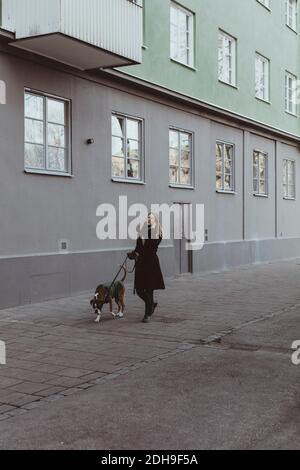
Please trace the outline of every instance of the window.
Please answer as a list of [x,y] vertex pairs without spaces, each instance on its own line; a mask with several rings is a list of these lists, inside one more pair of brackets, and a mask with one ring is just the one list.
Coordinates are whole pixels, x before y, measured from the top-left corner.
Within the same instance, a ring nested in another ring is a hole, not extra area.
[[217,142],[216,145],[216,189],[219,191],[225,191],[232,192],[235,190],[234,177],[234,145],[221,142]]
[[268,195],[268,154],[263,152],[258,151],[254,151],[253,158],[253,190],[255,195],[266,196]]
[[269,92],[270,84],[269,86],[270,65],[270,61],[264,57],[257,53],[255,61],[255,94],[256,98],[261,99],[259,100],[269,101]]
[[170,46],[171,50],[171,59],[175,60],[185,65],[193,67],[194,65],[194,17],[193,13],[186,10],[172,2],[170,9],[170,24],[171,28],[170,35],[171,42]]
[[297,94],[297,77],[293,75],[288,72],[286,72],[285,81],[285,106],[286,112],[296,115],[297,113],[296,92]]
[[219,37],[218,60],[218,76],[219,80],[225,83],[235,86],[236,84],[236,40],[232,37],[221,31],[219,31]]
[[295,161],[287,159],[283,160],[283,188],[284,198],[289,199],[295,199],[296,195],[295,188]]
[[30,91],[25,91],[25,170],[30,171],[67,174],[71,171],[70,165],[69,148],[69,122],[69,106],[67,101],[41,94],[34,93]]
[[270,0],[258,0],[259,4],[260,3],[268,9],[270,9]]
[[112,177],[117,178],[131,180],[142,181],[142,120],[115,114],[112,117]]
[[170,184],[188,186],[192,186],[192,134],[174,129],[170,129],[169,134],[169,164]]
[[286,25],[296,31],[297,29],[297,0],[286,0]]

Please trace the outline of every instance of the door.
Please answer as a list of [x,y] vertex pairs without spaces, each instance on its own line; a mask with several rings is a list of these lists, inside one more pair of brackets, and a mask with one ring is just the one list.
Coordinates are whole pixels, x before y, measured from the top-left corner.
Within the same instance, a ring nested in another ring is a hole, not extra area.
[[190,214],[191,204],[181,203],[176,203],[175,205],[176,207],[174,225],[174,238],[175,260],[175,269],[177,274],[185,274],[193,272],[193,264],[192,251],[187,248],[187,245],[190,240],[186,237],[189,232],[190,222]]

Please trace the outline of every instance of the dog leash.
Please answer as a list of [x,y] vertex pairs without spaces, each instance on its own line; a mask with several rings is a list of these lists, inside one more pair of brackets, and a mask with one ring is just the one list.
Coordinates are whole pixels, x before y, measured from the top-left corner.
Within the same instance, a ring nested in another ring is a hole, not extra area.
[[136,262],[135,261],[134,266],[132,270],[131,271],[127,270],[127,263],[126,265],[128,258],[129,260],[128,255],[127,255],[122,265],[121,265],[119,270],[109,287],[108,292],[108,293],[105,298],[105,303],[110,295],[111,289],[117,279],[123,268],[125,268],[127,272],[128,273],[130,274],[134,272],[136,266]]

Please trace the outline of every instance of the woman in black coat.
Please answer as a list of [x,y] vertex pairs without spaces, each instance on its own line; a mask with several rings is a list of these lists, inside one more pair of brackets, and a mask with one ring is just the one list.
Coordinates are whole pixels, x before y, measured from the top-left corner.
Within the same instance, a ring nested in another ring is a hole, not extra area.
[[145,303],[145,316],[143,322],[148,323],[158,304],[154,302],[154,291],[166,289],[157,254],[158,248],[162,240],[162,232],[160,224],[157,217],[153,214],[149,214],[148,219],[138,238],[134,252],[130,253],[129,257],[136,259],[135,279],[134,288],[138,295]]

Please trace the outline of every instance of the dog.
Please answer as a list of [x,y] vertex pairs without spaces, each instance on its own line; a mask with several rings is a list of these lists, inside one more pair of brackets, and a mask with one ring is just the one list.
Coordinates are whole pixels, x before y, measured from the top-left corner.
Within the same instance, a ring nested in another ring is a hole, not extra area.
[[[97,288],[93,299],[91,299],[90,304],[94,310],[94,312],[97,316],[95,320],[96,323],[100,323],[101,318],[102,314],[102,309],[105,304],[109,304],[110,309],[110,313],[114,319],[117,318],[124,318],[125,302],[125,291],[124,282],[126,278],[127,274],[127,270],[124,265],[122,267],[124,274],[123,278],[119,281],[114,282],[112,286],[111,283],[103,284],[99,285]],[[118,307],[118,312],[114,314],[113,307],[113,299]]]

